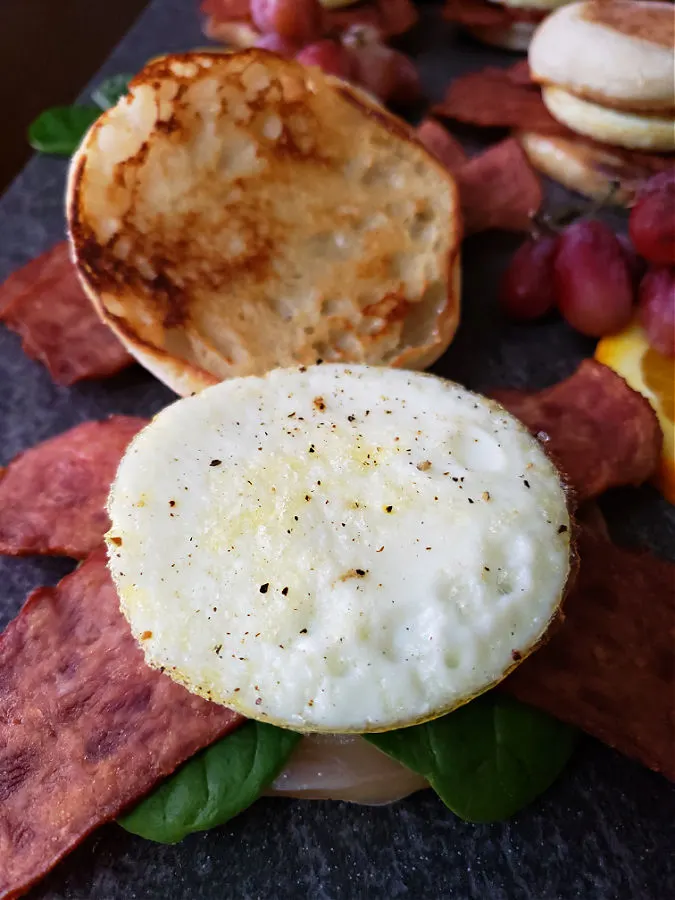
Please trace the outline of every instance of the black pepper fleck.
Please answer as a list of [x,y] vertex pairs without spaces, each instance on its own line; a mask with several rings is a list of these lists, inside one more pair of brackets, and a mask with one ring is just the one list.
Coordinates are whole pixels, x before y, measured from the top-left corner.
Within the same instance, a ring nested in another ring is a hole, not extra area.
[[212,467],[216,467],[221,465],[222,461],[219,459],[212,459],[209,465]]
[[269,588],[269,583],[266,583],[260,586],[260,593],[263,594],[267,593],[267,592]]

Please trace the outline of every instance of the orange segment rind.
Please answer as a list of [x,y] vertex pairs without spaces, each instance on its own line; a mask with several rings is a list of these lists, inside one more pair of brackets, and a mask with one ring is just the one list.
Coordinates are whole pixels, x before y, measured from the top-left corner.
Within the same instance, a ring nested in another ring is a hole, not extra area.
[[635,322],[622,332],[602,339],[597,345],[595,358],[621,375],[630,386],[648,399],[657,415],[663,434],[663,447],[660,465],[653,481],[668,501],[675,504],[675,359],[666,357],[651,348],[641,327]]

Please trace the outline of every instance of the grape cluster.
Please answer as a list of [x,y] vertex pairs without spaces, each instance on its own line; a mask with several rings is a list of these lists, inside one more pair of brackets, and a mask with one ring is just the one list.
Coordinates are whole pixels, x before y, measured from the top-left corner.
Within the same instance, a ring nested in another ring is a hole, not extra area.
[[385,103],[404,104],[415,101],[420,96],[420,85],[418,73],[413,61],[404,54],[386,45],[377,30],[366,26],[353,26],[338,38],[326,35],[323,10],[318,0],[251,0],[251,13],[255,26],[261,33],[257,46],[297,60],[305,65],[318,67],[327,74],[348,80],[363,88]]
[[500,298],[505,312],[514,319],[524,321],[540,318],[556,307],[571,326],[584,335],[600,337],[620,331],[632,320],[637,300],[638,318],[652,347],[666,356],[675,357],[675,168],[652,178],[645,186],[631,212],[629,223],[630,238],[615,233],[608,225],[594,218],[578,219],[560,231],[533,235],[515,253],[502,279]]

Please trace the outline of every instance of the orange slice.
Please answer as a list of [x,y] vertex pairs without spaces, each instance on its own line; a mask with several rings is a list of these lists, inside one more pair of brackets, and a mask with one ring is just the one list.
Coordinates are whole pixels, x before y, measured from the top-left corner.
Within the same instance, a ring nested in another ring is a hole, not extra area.
[[657,487],[670,502],[675,504],[675,360],[662,355],[650,347],[643,331],[637,323],[633,324],[618,334],[603,338],[597,345],[595,358],[621,375],[633,389],[639,392],[649,400],[657,415],[663,432],[664,441],[660,467],[654,480]]

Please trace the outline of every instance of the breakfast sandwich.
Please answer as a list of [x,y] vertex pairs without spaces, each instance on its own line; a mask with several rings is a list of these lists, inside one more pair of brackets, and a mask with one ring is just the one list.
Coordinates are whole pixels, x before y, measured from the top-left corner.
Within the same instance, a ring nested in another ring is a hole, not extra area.
[[103,319],[138,360],[179,394],[187,394],[228,377],[323,360],[424,368],[442,355],[455,333],[459,316],[459,247],[462,229],[456,180],[418,140],[412,129],[355,88],[295,62],[258,49],[229,54],[197,52],[161,58],[149,64],[131,83],[129,94],[96,122],[71,162],[67,206],[74,258],[84,287]]
[[532,80],[541,86],[542,99],[549,113],[565,130],[559,134],[525,130],[521,137],[522,144],[533,164],[559,182],[584,194],[598,196],[608,192],[614,171],[621,169],[622,160],[629,166],[632,158],[642,157],[645,165],[668,159],[675,165],[675,58],[675,17],[672,3],[643,0],[593,0],[566,6],[557,11],[540,26],[530,46],[529,63]]
[[508,129],[519,142],[534,166],[572,190],[606,203],[629,206],[652,175],[675,168],[675,18],[673,4],[649,0],[592,0],[558,8],[538,29],[530,47],[529,63],[523,60],[507,68],[491,66],[455,78],[448,87],[443,100],[432,107],[437,116],[480,127]]
[[[672,563],[612,544],[599,511],[585,502],[613,485],[640,483],[653,472],[659,455],[658,424],[649,404],[608,367],[587,359],[573,376],[541,392],[499,391],[501,406],[450,381],[384,367],[321,365],[229,380],[166,408],[150,422],[121,417],[82,424],[16,457],[0,482],[0,553],[62,553],[84,561],[56,586],[35,590],[0,640],[0,769],[9,773],[0,838],[0,896],[19,897],[98,826],[115,819],[129,832],[165,844],[223,824],[264,795],[383,804],[430,786],[453,813],[468,821],[495,821],[512,815],[548,788],[574,751],[577,726],[672,779]],[[504,752],[502,734],[520,766],[482,791],[485,754]]]

